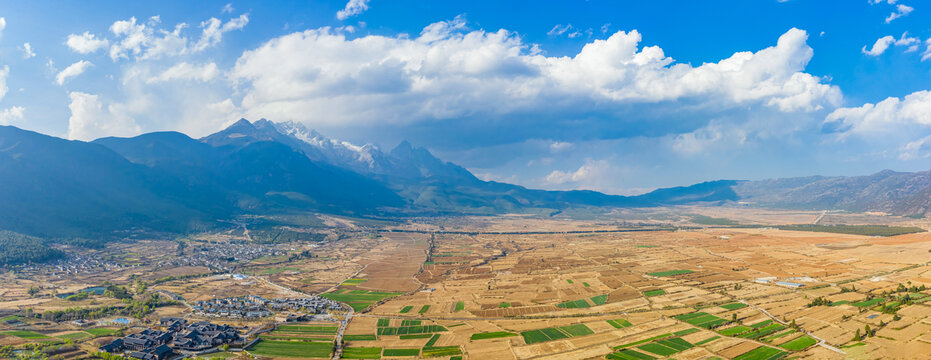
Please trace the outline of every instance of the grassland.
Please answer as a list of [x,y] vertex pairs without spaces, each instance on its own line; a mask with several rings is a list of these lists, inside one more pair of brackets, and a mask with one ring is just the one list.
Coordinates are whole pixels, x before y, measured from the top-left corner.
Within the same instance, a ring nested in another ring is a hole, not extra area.
[[106,328],[92,328],[84,330],[84,331],[90,334],[96,336],[94,337],[111,336],[116,334],[120,331],[116,329]]
[[26,331],[19,330],[15,331],[9,331],[3,332],[3,334],[29,340],[36,339],[49,339],[49,336],[32,331]]
[[279,325],[276,330],[280,332],[295,333],[307,334],[324,335],[333,335],[337,334],[338,330],[338,326],[315,326],[293,325]]

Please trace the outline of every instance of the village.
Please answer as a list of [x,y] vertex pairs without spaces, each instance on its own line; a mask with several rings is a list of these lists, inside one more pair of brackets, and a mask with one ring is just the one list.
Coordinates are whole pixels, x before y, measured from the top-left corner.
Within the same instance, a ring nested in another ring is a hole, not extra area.
[[[251,295],[236,297],[194,302],[191,307],[195,314],[210,317],[220,317],[238,319],[257,319],[272,316],[274,312],[287,311],[299,311],[304,314],[324,314],[330,311],[341,309],[341,305],[334,301],[318,296],[299,298],[273,299],[266,299],[260,296]],[[295,321],[294,314],[289,320]]]

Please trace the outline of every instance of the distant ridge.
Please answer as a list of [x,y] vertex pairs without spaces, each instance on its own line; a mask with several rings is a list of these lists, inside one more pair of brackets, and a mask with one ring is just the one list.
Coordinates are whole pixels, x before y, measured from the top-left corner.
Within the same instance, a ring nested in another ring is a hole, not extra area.
[[688,186],[662,189],[638,196],[616,196],[588,190],[566,191],[536,190],[505,183],[480,180],[465,168],[437,158],[427,150],[404,141],[387,153],[372,144],[358,145],[331,139],[295,123],[276,123],[263,119],[253,123],[243,118],[222,130],[198,140],[176,132],[154,132],[130,138],[105,137],[91,142],[69,141],[8,126],[0,126],[0,195],[0,229],[44,237],[113,236],[129,228],[180,233],[206,228],[237,215],[301,211],[356,215],[424,216],[450,214],[493,214],[523,212],[553,212],[574,207],[641,207],[703,203],[711,205],[740,202],[765,207],[879,211],[902,215],[924,215],[931,205],[931,171],[915,173],[882,172],[862,177],[813,177],[751,181],[717,180]]

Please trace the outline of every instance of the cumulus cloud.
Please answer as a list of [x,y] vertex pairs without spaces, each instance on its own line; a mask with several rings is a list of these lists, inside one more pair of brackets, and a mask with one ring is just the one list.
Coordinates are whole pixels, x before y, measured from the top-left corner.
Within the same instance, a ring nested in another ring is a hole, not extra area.
[[931,157],[931,135],[930,135],[917,140],[909,142],[900,148],[899,159],[904,160],[909,160],[922,159]]
[[26,41],[20,48],[23,52],[23,56],[26,60],[27,59],[37,56],[36,55],[30,43]]
[[70,92],[70,102],[69,107],[71,114],[69,119],[68,134],[69,139],[83,140],[87,141],[103,136],[133,136],[138,134],[142,131],[132,118],[120,113],[119,109],[112,106],[105,107],[97,95],[80,92]]
[[110,47],[109,54],[112,60],[127,59],[131,56],[141,59],[154,59],[188,54],[200,52],[221,42],[223,34],[235,30],[241,29],[249,23],[248,14],[243,14],[238,17],[230,19],[225,23],[214,17],[200,23],[202,30],[200,36],[195,42],[182,33],[188,27],[188,23],[178,23],[170,31],[160,27],[161,21],[158,16],[153,16],[145,22],[138,22],[135,17],[125,20],[116,21],[110,26],[110,31],[116,39]]
[[554,153],[565,151],[573,148],[574,144],[570,142],[554,141],[549,145],[549,147],[550,151]]
[[515,34],[503,29],[493,32],[467,30],[463,19],[427,25],[419,37],[370,35],[351,39],[326,27],[277,37],[242,55],[229,76],[244,93],[242,106],[251,116],[342,125],[374,122],[396,124],[470,117],[499,117],[536,115],[573,117],[590,115],[595,108],[609,119],[636,104],[668,103],[685,111],[721,111],[755,105],[779,112],[807,112],[836,107],[842,98],[840,90],[803,71],[813,54],[804,31],[792,28],[780,37],[775,45],[755,52],[739,52],[721,61],[697,66],[673,61],[659,46],[642,46],[639,31],[618,31],[606,39],[592,41],[573,57],[548,57],[534,51]]
[[14,106],[0,111],[0,125],[8,125],[12,124],[15,120],[22,120],[24,117],[25,108],[18,106]]
[[368,9],[368,4],[369,0],[349,0],[343,9],[337,12],[336,16],[339,20],[343,20],[360,14]]
[[912,93],[901,99],[897,97],[890,97],[875,104],[867,103],[857,107],[845,107],[836,109],[827,116],[824,123],[827,129],[843,138],[853,135],[868,137],[900,131],[908,131],[916,126],[924,127],[931,126],[931,91],[924,90]]
[[6,21],[4,17],[0,17],[0,36],[2,36],[2,33],[5,29],[6,25]]
[[10,71],[9,66],[5,65],[0,69],[0,99],[1,101],[8,91],[7,80],[9,76]]
[[56,83],[59,85],[63,85],[67,81],[72,78],[80,75],[89,68],[93,66],[92,62],[81,60],[70,65],[56,75]]
[[110,42],[104,38],[97,38],[96,35],[89,32],[85,32],[82,34],[70,34],[66,41],[66,45],[73,51],[83,54],[89,54],[108,47]]
[[180,80],[185,81],[197,81],[206,82],[211,80],[218,76],[220,72],[216,64],[212,62],[201,65],[196,65],[185,62],[181,62],[160,73],[159,75],[151,77],[146,80],[147,83],[155,83]]
[[231,13],[235,10],[232,5],[231,3],[227,3],[221,10],[221,13]]
[[624,189],[616,187],[623,182],[622,179],[626,174],[626,170],[615,165],[607,159],[595,160],[590,158],[586,158],[583,164],[574,170],[566,171],[555,170],[546,175],[539,184],[547,188],[568,190],[569,189],[583,189],[599,191],[612,194],[626,194],[631,192],[631,189]]

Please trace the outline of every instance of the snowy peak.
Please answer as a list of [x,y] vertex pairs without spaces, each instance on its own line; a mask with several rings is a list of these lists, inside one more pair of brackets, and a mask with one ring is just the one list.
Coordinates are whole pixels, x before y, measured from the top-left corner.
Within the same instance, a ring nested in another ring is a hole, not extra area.
[[272,123],[278,132],[292,137],[314,148],[313,152],[318,154],[323,158],[317,159],[339,166],[348,167],[361,172],[378,172],[380,168],[379,159],[384,158],[384,154],[375,145],[367,144],[360,146],[347,141],[328,138],[316,131],[307,129],[303,124],[292,122],[284,122],[280,123]]

